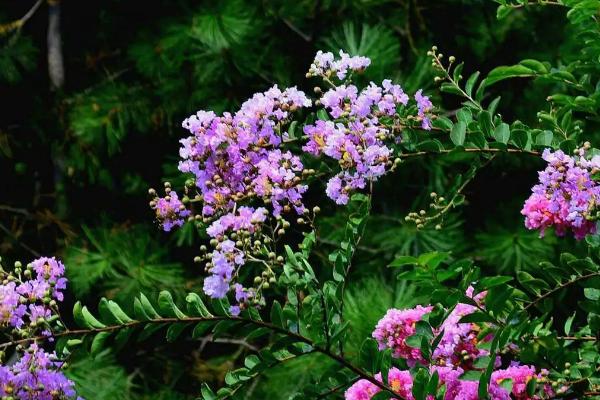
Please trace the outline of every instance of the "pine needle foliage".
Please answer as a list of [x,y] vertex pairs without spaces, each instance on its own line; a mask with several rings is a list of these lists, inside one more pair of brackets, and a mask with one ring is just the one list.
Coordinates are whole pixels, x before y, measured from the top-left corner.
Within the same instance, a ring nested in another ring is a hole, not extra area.
[[183,267],[179,263],[167,262],[167,248],[150,235],[148,226],[97,228],[82,227],[84,239],[77,243],[68,247],[63,258],[69,266],[67,273],[73,292],[79,297],[98,297],[102,295],[117,299],[126,299],[141,292],[157,293],[161,289],[169,288],[176,291],[184,290],[185,282]]
[[80,358],[70,363],[71,367],[66,370],[67,376],[75,382],[78,394],[84,398],[100,400],[131,400],[139,398],[133,394],[135,386],[133,382],[133,376],[127,372],[123,366],[119,364],[109,348],[93,357],[88,355],[84,355]]

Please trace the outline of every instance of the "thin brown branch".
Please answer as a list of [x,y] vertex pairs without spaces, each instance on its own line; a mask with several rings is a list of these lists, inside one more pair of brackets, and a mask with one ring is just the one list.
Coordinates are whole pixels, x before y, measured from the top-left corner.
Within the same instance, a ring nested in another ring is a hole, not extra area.
[[524,311],[528,310],[532,307],[538,304],[545,299],[557,292],[569,286],[584,280],[599,276],[600,276],[600,272],[595,272],[584,275],[578,276],[577,278],[573,279],[561,284],[538,297],[528,304],[528,305],[524,307]]
[[4,24],[0,25],[0,35],[4,35],[12,31],[16,30],[18,33],[26,23],[35,13],[39,8],[43,2],[43,0],[37,0],[24,16],[17,20]]
[[[112,332],[123,329],[136,327],[145,324],[191,323],[210,322],[214,322],[227,320],[232,321],[246,323],[266,328],[276,333],[282,334],[313,347],[311,352],[320,353],[335,361],[341,366],[355,373],[362,379],[368,380],[380,389],[389,392],[390,396],[396,399],[403,399],[400,395],[396,393],[387,385],[379,381],[371,374],[356,366],[344,358],[334,353],[328,349],[318,346],[309,338],[293,332],[268,322],[261,321],[239,317],[229,316],[212,316],[210,317],[192,317],[178,318],[172,317],[152,319],[145,321],[140,321],[136,320],[123,324],[106,326],[102,328],[97,328],[70,330],[54,334],[54,338],[74,336],[82,336],[88,334],[93,334],[103,332]],[[47,340],[48,338],[44,336],[37,336],[6,342],[0,344],[0,349],[31,342]]]

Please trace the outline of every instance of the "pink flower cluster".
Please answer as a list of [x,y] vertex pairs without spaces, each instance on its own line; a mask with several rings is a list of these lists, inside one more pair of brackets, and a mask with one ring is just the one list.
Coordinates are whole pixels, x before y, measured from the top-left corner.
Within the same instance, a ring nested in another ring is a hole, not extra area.
[[[476,310],[475,306],[460,303],[452,311],[443,323],[434,333],[436,335],[443,331],[442,339],[433,352],[432,362],[438,365],[444,365],[460,367],[464,369],[471,369],[473,361],[477,358],[488,355],[487,351],[477,348],[479,328],[475,323],[460,323],[459,320],[464,316],[472,313]],[[406,342],[408,338],[416,333],[416,323],[432,310],[431,306],[418,306],[414,308],[402,310],[390,309],[378,323],[372,334],[373,338],[377,340],[380,350],[390,348],[394,357],[405,359],[411,366],[418,362],[425,364],[420,349],[409,346]],[[475,301],[482,303],[485,293],[481,293],[474,297]],[[473,289],[469,288],[467,292],[468,297],[473,297]],[[492,338],[484,338],[488,340]]]
[[282,91],[275,86],[265,92],[256,94],[242,105],[239,111],[233,115],[228,112],[219,117],[214,112],[201,111],[185,120],[182,125],[191,132],[192,136],[181,140],[182,147],[180,151],[181,161],[178,168],[183,172],[191,173],[195,176],[197,185],[203,200],[203,215],[208,216],[228,212],[241,200],[257,196],[272,202],[275,216],[291,206],[299,212],[303,212],[302,195],[307,187],[299,182],[303,166],[298,157],[278,149],[286,135],[283,126],[288,120],[290,113],[300,108],[310,106],[311,102],[304,93],[294,88],[289,88]]
[[[410,367],[418,363],[428,366],[430,373],[438,372],[441,385],[445,386],[445,400],[478,400],[478,381],[461,380],[466,371],[475,370],[474,361],[478,358],[489,355],[489,351],[479,348],[479,340],[485,341],[492,340],[491,336],[479,338],[480,327],[473,323],[459,323],[461,318],[476,311],[479,308],[469,304],[458,304],[452,311],[438,329],[433,332],[436,336],[443,331],[439,345],[434,349],[429,365],[424,359],[420,350],[409,346],[405,341],[411,336],[416,334],[416,324],[432,310],[431,306],[418,306],[412,309],[401,310],[391,309],[378,323],[372,335],[378,341],[380,350],[391,348],[393,357],[405,359]],[[494,370],[488,390],[492,400],[527,399],[540,399],[554,394],[547,383],[540,386],[537,394],[531,396],[527,394],[527,383],[532,379],[540,380],[547,375],[547,371],[536,372],[534,367],[515,364],[507,368]],[[409,371],[402,371],[392,368],[389,372],[389,387],[403,398],[407,400],[413,399],[411,391],[412,387],[412,378]],[[360,380],[350,387],[345,394],[346,400],[368,400],[380,391],[377,386],[367,380]],[[471,286],[465,294],[483,307],[486,291],[475,295]],[[501,385],[510,379],[512,387],[510,392]],[[495,360],[495,368],[500,368],[500,358]]]
[[392,355],[396,358],[401,358],[405,359],[414,365],[415,361],[424,362],[419,349],[409,346],[405,340],[416,333],[416,322],[420,321],[424,315],[431,312],[432,307],[417,306],[416,308],[403,310],[393,309],[388,310],[384,317],[380,320],[371,336],[378,341],[380,351],[388,348],[392,349]]
[[[550,386],[545,383],[542,388],[542,396],[536,394],[530,397],[527,392],[527,383],[532,379],[539,380],[547,375],[547,370],[537,374],[533,367],[527,366],[511,366],[511,367],[493,372],[488,390],[491,400],[509,400],[513,399],[530,400],[549,398],[554,394]],[[440,388],[443,385],[446,389],[444,400],[479,400],[478,392],[479,382],[460,379],[464,372],[461,368],[455,369],[448,367],[434,366],[430,368],[430,373],[438,372]],[[388,387],[401,396],[404,400],[413,400],[412,390],[413,380],[409,371],[402,371],[392,366],[388,373]],[[369,400],[382,390],[369,380],[361,379],[348,388],[345,393],[345,400]],[[510,392],[500,385],[509,379],[512,383],[512,388]],[[375,376],[377,381],[381,382],[381,373]],[[433,400],[433,396],[429,395],[427,400]]]
[[[413,400],[412,389],[413,384],[412,377],[409,371],[402,371],[392,366],[388,373],[388,386],[395,392],[407,400]],[[345,393],[345,400],[369,400],[376,394],[382,390],[373,383],[367,380],[362,379],[353,384]],[[375,379],[380,382],[382,382],[381,373],[375,375]]]
[[559,150],[552,152],[547,148],[543,153],[542,157],[548,164],[546,168],[539,173],[539,183],[533,187],[531,195],[526,201],[520,213],[525,216],[525,226],[529,229],[536,229],[540,231],[540,236],[544,235],[546,229],[553,227],[557,235],[562,236],[568,231],[572,231],[576,239],[583,239],[587,234],[596,232],[597,205],[600,200],[600,185],[592,178],[593,174],[600,170],[600,156],[595,156],[589,160],[585,157],[585,150],[581,149],[573,156],[566,155],[563,151]]

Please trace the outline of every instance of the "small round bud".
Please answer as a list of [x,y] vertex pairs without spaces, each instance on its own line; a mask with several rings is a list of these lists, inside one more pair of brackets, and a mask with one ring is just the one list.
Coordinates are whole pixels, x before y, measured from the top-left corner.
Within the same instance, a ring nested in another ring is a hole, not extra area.
[[262,278],[258,276],[257,275],[254,279],[254,283],[257,284],[261,283],[262,282]]
[[195,256],[193,260],[195,264],[196,263],[200,263],[202,262],[202,258],[199,256]]
[[436,231],[437,230],[441,230],[442,229],[442,225],[438,224],[435,226]]
[[267,288],[268,290],[270,286],[268,282],[264,282],[262,285],[262,288],[266,290]]

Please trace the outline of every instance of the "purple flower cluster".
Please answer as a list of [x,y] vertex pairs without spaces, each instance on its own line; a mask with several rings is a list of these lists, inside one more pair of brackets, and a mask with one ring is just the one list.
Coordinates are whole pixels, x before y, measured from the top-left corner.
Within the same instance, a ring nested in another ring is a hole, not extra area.
[[422,95],[422,90],[418,90],[415,94],[415,99],[417,103],[418,114],[418,118],[422,121],[422,128],[426,130],[431,130],[431,121],[429,117],[428,118],[428,113],[433,109],[433,105],[429,98],[429,97]]
[[[352,191],[365,188],[368,181],[375,181],[387,172],[392,165],[393,152],[390,145],[400,140],[393,123],[399,109],[408,105],[409,97],[400,86],[387,79],[380,86],[372,82],[360,91],[355,85],[345,85],[335,86],[321,95],[320,103],[334,120],[330,121],[318,120],[313,124],[304,126],[304,131],[309,141],[303,146],[303,150],[315,156],[325,155],[338,161],[340,171],[327,182],[326,194],[338,204],[347,204]],[[350,58],[341,51],[341,60],[334,60],[333,54],[318,52],[309,71],[309,76],[319,75],[327,78],[335,73],[339,79],[344,80],[348,70],[362,70],[370,64],[369,58]],[[418,112],[416,119],[422,121],[423,129],[431,129],[428,113],[432,110],[432,105],[428,97],[418,91],[415,96]]]
[[392,84],[390,80],[384,80],[381,88],[373,83],[359,92],[355,85],[344,85],[331,89],[323,94],[321,102],[336,122],[319,120],[312,125],[305,125],[304,132],[309,138],[303,150],[315,156],[324,154],[338,161],[341,171],[328,181],[326,194],[338,204],[347,204],[352,190],[364,188],[367,181],[375,181],[387,171],[392,164],[392,151],[384,141],[393,137],[393,130],[380,122],[380,118],[394,115],[399,105],[407,106],[409,99],[400,86]]
[[[167,231],[184,224],[186,220],[208,225],[207,233],[210,237],[211,251],[202,245],[202,255],[195,258],[195,262],[205,262],[209,274],[204,283],[204,292],[212,298],[222,298],[235,291],[236,304],[231,311],[236,313],[251,303],[260,305],[261,291],[278,281],[271,266],[282,265],[285,259],[275,253],[277,239],[290,227],[289,214],[296,213],[298,224],[312,223],[310,212],[304,205],[303,197],[308,188],[306,178],[314,174],[314,169],[305,169],[300,157],[285,147],[299,139],[288,132],[293,112],[313,105],[307,96],[294,87],[282,90],[275,86],[265,92],[256,94],[242,104],[237,112],[218,115],[211,111],[199,111],[182,122],[182,126],[192,134],[181,140],[179,170],[194,177],[186,182],[185,195],[181,198],[166,184],[165,197],[158,197],[153,189],[150,193],[154,198],[150,203],[162,228]],[[320,76],[334,88],[323,94],[318,103],[334,120],[319,120],[303,129],[308,138],[302,150],[314,156],[324,155],[338,161],[340,170],[328,181],[326,194],[339,204],[347,204],[353,191],[364,187],[389,171],[393,164],[393,146],[400,141],[400,110],[405,114],[415,114],[415,107],[408,107],[410,99],[400,86],[385,79],[380,86],[373,83],[361,90],[347,81],[352,73],[362,71],[370,65],[371,59],[340,52],[339,57],[319,51],[310,68],[309,76]],[[235,287],[240,268],[249,263],[264,266],[261,276],[255,276],[253,289]],[[408,115],[407,121],[423,121],[423,126],[430,127],[425,122],[432,108],[430,100],[419,91],[415,98],[418,115]],[[334,77],[344,82],[340,87],[332,83]],[[201,205],[201,210],[194,211],[194,205]]]
[[257,94],[245,102],[236,114],[224,113],[221,117],[212,112],[200,111],[183,122],[183,126],[191,132],[192,136],[181,140],[182,147],[179,152],[182,159],[179,165],[180,171],[194,174],[203,202],[202,215],[207,216],[231,211],[238,201],[257,196],[273,204],[275,215],[279,215],[282,209],[287,210],[291,206],[301,213],[303,209],[302,194],[307,188],[299,182],[303,167],[299,158],[288,152],[283,152],[278,148],[287,134],[283,129],[283,124],[288,121],[290,113],[300,108],[310,106],[311,102],[304,93],[294,88],[289,88],[282,91],[275,86],[266,92]]
[[0,366],[0,395],[4,399],[35,400],[77,399],[74,387],[74,383],[67,378],[59,369],[62,363],[58,361],[54,353],[47,353],[35,343],[29,346],[20,359],[13,364]]
[[[233,277],[237,274],[238,269],[245,264],[249,246],[252,242],[253,235],[258,233],[269,212],[264,208],[255,209],[242,206],[234,213],[226,214],[213,222],[207,229],[208,235],[218,242],[210,255],[209,271],[210,275],[204,281],[204,293],[213,298],[222,298],[226,296],[230,289],[234,289],[237,305],[231,310],[235,314],[239,313],[239,306],[245,304],[254,297],[254,290],[246,289],[239,284],[231,285]],[[235,233],[233,237],[237,238],[240,236],[246,239],[235,242],[225,235]]]
[[18,329],[25,328],[32,331],[40,331],[46,335],[50,335],[48,320],[54,312],[53,307],[57,306],[55,301],[63,301],[63,291],[66,287],[67,280],[64,276],[64,265],[54,258],[47,258],[43,257],[36,260],[29,264],[24,271],[17,267],[17,274],[9,275],[0,286],[0,324]]
[[600,200],[600,185],[592,178],[593,174],[600,170],[600,156],[595,156],[589,160],[585,156],[585,150],[581,149],[573,156],[566,155],[563,151],[559,150],[552,152],[547,148],[543,153],[542,157],[548,164],[546,168],[539,173],[539,183],[533,187],[531,195],[526,201],[520,213],[525,216],[525,226],[529,229],[538,229],[542,237],[547,228],[553,227],[557,235],[562,236],[570,230],[578,240],[584,238],[588,233],[596,233],[597,205]]
[[151,202],[151,206],[156,212],[156,217],[164,231],[168,232],[175,227],[182,226],[185,221],[185,218],[191,215],[191,213],[185,206],[179,198],[176,192],[169,189],[169,191],[165,197],[155,199]]
[[351,56],[340,49],[339,54],[340,58],[336,60],[334,54],[330,52],[324,52],[319,50],[316,55],[314,60],[309,69],[306,77],[317,76],[321,76],[326,78],[330,78],[335,75],[338,79],[343,80],[348,76],[349,72],[361,72],[371,64],[371,60],[369,58],[360,56]]
[[[2,271],[4,280],[0,286],[0,325],[7,329],[6,334],[13,339],[20,340],[45,335],[51,342],[53,322],[58,319],[57,301],[63,301],[63,290],[66,289],[65,267],[59,260],[44,257],[35,260],[24,268],[17,262],[13,271],[8,272]],[[59,370],[61,364],[54,353],[48,353],[34,341],[17,346],[14,358],[8,365],[0,364],[0,397],[8,399],[39,400],[70,399],[75,398],[74,384]]]

